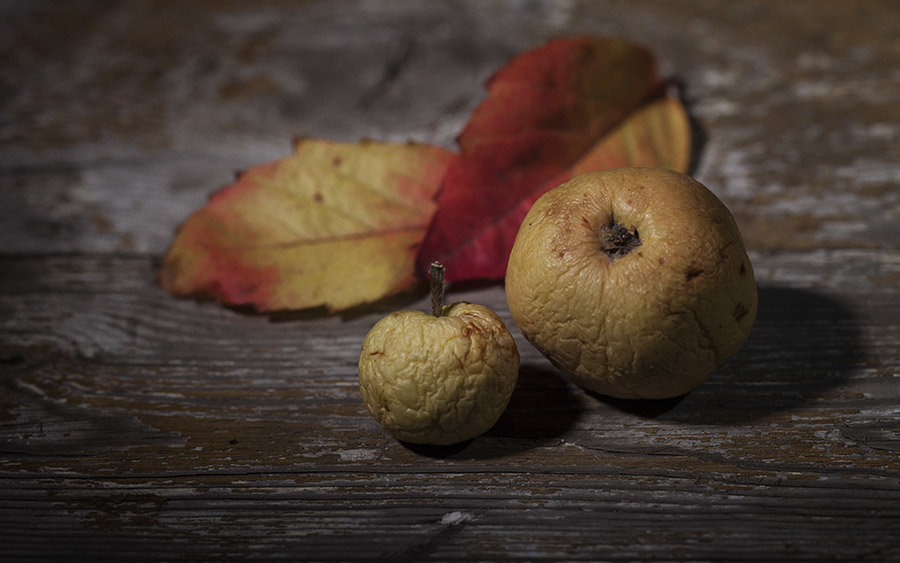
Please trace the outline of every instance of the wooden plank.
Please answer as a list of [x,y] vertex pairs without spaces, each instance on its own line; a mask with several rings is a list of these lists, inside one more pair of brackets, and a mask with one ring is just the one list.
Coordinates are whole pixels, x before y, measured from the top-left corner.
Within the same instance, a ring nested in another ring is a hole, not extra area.
[[[894,30],[900,27],[900,14],[889,0],[879,0],[862,7],[820,6],[818,2],[792,2],[790,6],[751,3],[742,17],[703,3],[685,7],[607,5],[540,8],[579,25],[542,30],[552,18],[533,14],[526,25],[496,30],[499,20],[474,7],[462,9],[443,2],[363,11],[367,17],[340,17],[341,10],[327,2],[266,9],[259,3],[236,3],[210,10],[189,7],[154,9],[140,2],[116,7],[39,5],[14,34],[17,47],[6,56],[11,74],[29,77],[13,89],[5,110],[10,117],[0,153],[0,182],[5,204],[0,210],[0,247],[7,252],[164,252],[174,229],[216,189],[230,183],[237,171],[287,155],[295,135],[351,141],[364,137],[394,141],[419,140],[452,148],[472,108],[484,97],[483,80],[511,56],[550,37],[583,31],[620,34],[643,42],[659,56],[663,70],[682,79],[698,137],[694,174],[732,207],[751,249],[900,248],[900,169],[898,83],[890,69],[896,61]],[[400,64],[398,73],[386,84],[384,73]],[[60,36],[72,38],[63,47],[53,42]],[[119,56],[105,56],[114,47]]]
[[[56,3],[39,0],[6,6],[0,26],[0,59],[6,71],[0,117],[0,559],[107,559],[500,560],[900,559],[900,190],[900,118],[895,71],[900,10],[889,0],[860,3],[680,2],[398,2]],[[312,312],[266,315],[171,297],[156,282],[160,258],[178,225],[237,171],[285,155],[295,134],[336,139],[420,140],[449,147],[483,94],[482,81],[511,56],[550,38],[582,32],[622,35],[644,42],[659,55],[663,72],[680,78],[697,132],[696,174],[732,208],[744,233],[760,287],[760,315],[746,346],[704,385],[681,399],[657,402],[616,401],[586,392],[567,381],[516,331],[499,285],[453,289],[449,298],[483,303],[497,310],[512,329],[522,354],[520,380],[510,405],[493,430],[450,449],[403,445],[385,434],[368,414],[357,389],[356,361],[362,338],[379,316],[397,307],[428,308],[424,299],[395,302],[333,318]]]
[[[895,266],[882,252],[834,252],[820,254],[792,253],[757,259],[770,265],[773,284],[762,278],[760,319],[746,348],[706,384],[681,400],[647,404],[612,401],[585,392],[566,382],[515,332],[523,353],[523,372],[512,403],[495,429],[458,448],[407,447],[386,436],[368,415],[356,389],[355,362],[361,337],[378,316],[280,320],[172,298],[153,285],[154,259],[132,256],[6,256],[0,307],[13,313],[5,320],[2,362],[4,424],[0,427],[3,461],[2,515],[20,556],[115,549],[122,554],[227,556],[228,545],[241,545],[243,555],[285,553],[299,549],[323,559],[377,556],[385,558],[620,557],[633,559],[664,552],[676,558],[738,557],[748,549],[761,559],[799,553],[809,558],[865,553],[881,559],[897,553],[900,429],[896,418],[900,300],[895,287],[873,284],[850,292],[837,277],[819,276],[821,287],[790,287],[778,264],[792,264],[796,281],[839,261],[868,280],[879,280]],[[489,303],[509,321],[500,286],[455,293],[450,297]],[[51,534],[59,551],[46,550]]]

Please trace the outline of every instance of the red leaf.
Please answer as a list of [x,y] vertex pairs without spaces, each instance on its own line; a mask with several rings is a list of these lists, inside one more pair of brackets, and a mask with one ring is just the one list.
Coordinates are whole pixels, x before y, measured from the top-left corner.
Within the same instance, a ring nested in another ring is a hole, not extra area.
[[487,84],[488,96],[475,111],[458,140],[460,155],[450,164],[439,194],[437,211],[417,257],[417,269],[423,273],[434,259],[446,265],[448,281],[482,278],[503,279],[509,253],[523,217],[541,194],[576,174],[594,169],[624,166],[666,166],[684,171],[689,160],[690,130],[682,104],[666,98],[653,55],[643,47],[618,38],[576,37],[558,40],[516,58],[494,75]]

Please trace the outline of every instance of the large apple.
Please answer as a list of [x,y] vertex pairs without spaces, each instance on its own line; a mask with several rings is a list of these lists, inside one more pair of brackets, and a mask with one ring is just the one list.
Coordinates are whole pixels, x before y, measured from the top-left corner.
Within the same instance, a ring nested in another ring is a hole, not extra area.
[[623,168],[580,175],[539,197],[523,221],[511,253],[506,278],[506,295],[512,316],[525,337],[576,383],[588,389],[613,397],[659,399],[683,395],[698,386],[742,347],[753,325],[757,310],[757,292],[753,271],[735,220],[725,205],[707,188],[684,174],[662,169]]

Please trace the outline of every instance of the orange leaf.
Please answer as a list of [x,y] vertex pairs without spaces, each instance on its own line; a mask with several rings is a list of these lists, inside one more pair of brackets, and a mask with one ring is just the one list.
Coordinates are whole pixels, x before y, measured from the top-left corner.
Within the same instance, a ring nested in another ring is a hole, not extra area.
[[300,140],[291,156],[251,169],[239,177],[236,183],[214,194],[207,205],[190,216],[180,228],[165,257],[160,275],[163,288],[179,296],[209,297],[231,305],[251,305],[261,311],[323,307],[334,313],[408,290],[415,285],[414,256],[436,207],[434,197],[452,154],[444,149],[420,144],[385,144],[367,141],[357,144],[341,144],[318,140]]
[[614,38],[578,37],[558,40],[516,58],[492,77],[488,84],[488,96],[475,111],[458,140],[462,152],[449,167],[438,198],[439,207],[417,257],[417,267],[423,272],[434,259],[446,265],[448,280],[503,278],[512,245],[524,215],[541,194],[576,174],[592,170],[625,166],[668,167],[686,172],[690,155],[690,126],[681,102],[667,97],[652,54],[637,44]]

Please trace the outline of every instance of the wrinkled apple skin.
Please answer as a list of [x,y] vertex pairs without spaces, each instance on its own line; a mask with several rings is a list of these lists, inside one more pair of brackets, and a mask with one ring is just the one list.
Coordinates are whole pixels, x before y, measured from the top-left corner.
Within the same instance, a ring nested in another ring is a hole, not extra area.
[[394,312],[383,318],[373,327],[364,339],[358,365],[361,394],[371,414],[386,430],[401,441],[419,444],[448,445],[462,442],[482,434],[494,425],[506,408],[517,380],[519,365],[519,353],[512,336],[497,314],[483,306],[466,303],[445,306],[441,317],[411,310]]
[[[506,294],[512,316],[525,337],[576,383],[599,394],[628,399],[658,399],[680,396],[697,387],[741,348],[749,334],[757,313],[757,290],[752,267],[732,214],[710,190],[684,174],[660,169],[626,168],[583,174],[542,195],[525,217],[511,253],[506,279]],[[620,257],[610,257],[599,242],[601,227],[615,223],[636,231],[641,244]]]

